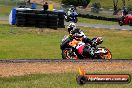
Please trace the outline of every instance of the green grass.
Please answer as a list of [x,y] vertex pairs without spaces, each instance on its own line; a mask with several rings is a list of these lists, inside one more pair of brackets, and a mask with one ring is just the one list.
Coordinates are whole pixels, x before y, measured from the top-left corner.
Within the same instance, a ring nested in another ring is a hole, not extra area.
[[[58,73],[54,74],[42,74],[30,75],[24,76],[8,77],[4,77],[2,78],[1,76],[0,81],[0,88],[131,88],[132,82],[128,84],[88,84],[82,85],[82,86],[77,84],[76,79],[76,78],[78,74],[76,73],[64,73],[58,74],[60,73],[56,74]],[[131,74],[132,76],[132,73],[128,72]],[[120,74],[122,73],[121,71]]]
[[[39,31],[38,30],[34,31],[35,30],[34,27],[32,32],[32,28],[21,28],[11,27],[6,25],[2,26],[1,24],[0,31],[0,35],[1,39],[0,40],[1,41],[0,48],[1,46],[0,53],[0,58],[31,58],[61,58],[60,53],[59,45],[62,37],[63,37],[64,34],[63,33],[61,29],[60,31],[62,32],[56,31],[52,32],[48,31],[41,34],[38,34]],[[10,32],[13,30],[13,33]],[[31,31],[27,30],[30,29]],[[51,30],[53,31],[52,28]]]
[[[91,0],[90,4],[88,5],[90,5],[94,2],[100,2],[101,6],[106,9],[107,8],[108,9],[112,8],[113,10],[113,0]],[[132,2],[131,4],[132,1],[130,0],[126,0],[126,7],[132,7]],[[119,1],[118,4],[118,8],[122,9],[123,3],[122,5],[122,0],[117,0]]]
[[[66,29],[60,29],[56,30],[50,29],[40,29],[44,31],[40,33],[39,29],[34,28],[30,27],[20,27],[10,26],[6,24],[1,25],[0,23],[0,58],[3,59],[38,59],[51,58],[49,59],[61,58],[61,53],[60,46],[61,40],[64,35],[68,34]],[[118,58],[124,59],[129,58],[127,59],[132,58],[131,49],[132,51],[132,43],[131,45],[132,37],[132,31],[128,31],[114,30],[104,29],[86,28],[82,27],[84,28],[81,28],[84,32],[90,39],[96,36],[102,36],[104,41],[103,44],[100,45],[106,47],[112,52],[113,58],[117,59]]]
[[7,24],[9,23],[5,20],[1,20],[3,21],[0,21],[0,24]]
[[103,44],[100,46],[104,46],[108,48],[112,52],[113,58],[122,58],[120,59],[132,58],[131,54],[132,46],[131,48],[132,44],[131,46],[132,36],[132,31],[126,31],[116,30],[98,29],[94,29],[92,28],[88,30],[85,30],[88,28],[85,28],[84,33],[87,33],[85,34],[90,36],[90,39],[92,35],[92,37],[95,36],[102,36],[104,40]]
[[101,20],[97,20],[93,19],[85,18],[78,17],[79,22],[82,23],[95,24],[101,24],[114,25],[118,25],[118,22],[106,21]]
[[1,5],[0,3],[0,16],[9,16],[9,14],[11,10],[13,7],[14,6],[8,5]]

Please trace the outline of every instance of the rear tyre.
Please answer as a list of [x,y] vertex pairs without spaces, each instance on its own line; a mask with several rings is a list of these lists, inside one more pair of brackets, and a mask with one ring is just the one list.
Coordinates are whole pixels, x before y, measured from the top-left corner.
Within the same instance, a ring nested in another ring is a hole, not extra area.
[[69,51],[69,49],[66,49],[62,50],[62,59],[70,59],[69,55],[68,57]]
[[78,21],[78,19],[76,17],[74,21],[76,24]]
[[69,22],[69,20],[65,18],[65,21],[68,22]]
[[62,59],[78,59],[77,55],[72,55],[70,52],[71,49],[69,48],[62,50]]
[[129,25],[132,26],[132,20],[129,20]]

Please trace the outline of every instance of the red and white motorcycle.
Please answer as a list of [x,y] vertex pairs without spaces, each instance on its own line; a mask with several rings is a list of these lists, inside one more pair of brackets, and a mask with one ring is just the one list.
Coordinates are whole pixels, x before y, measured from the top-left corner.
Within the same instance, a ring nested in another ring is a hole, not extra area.
[[[96,44],[96,48],[91,46],[90,44],[85,44],[84,41],[83,43],[81,38],[79,39],[73,39],[73,40],[69,42],[69,46],[71,46],[71,48],[66,48],[63,50],[62,51],[62,58],[65,59],[98,59],[111,60],[112,59],[112,55],[110,51],[108,51],[110,50],[104,47],[99,47],[97,46],[103,42],[102,37],[95,37],[97,38],[93,38],[92,41],[94,44],[95,46]],[[91,57],[91,56],[88,52],[84,54],[83,53],[84,49],[86,46],[89,47],[93,48],[91,49],[94,50],[94,56]],[[64,40],[66,39],[62,39],[62,43]],[[74,49],[75,50],[72,49],[73,47]],[[66,38],[65,36],[64,38]]]

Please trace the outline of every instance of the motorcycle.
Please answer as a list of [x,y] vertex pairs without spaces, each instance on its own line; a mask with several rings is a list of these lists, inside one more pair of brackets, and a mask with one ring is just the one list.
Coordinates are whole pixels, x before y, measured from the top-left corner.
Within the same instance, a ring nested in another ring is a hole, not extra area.
[[127,25],[132,26],[132,15],[127,15],[125,16],[120,19],[119,20],[118,22],[120,26],[125,25]]
[[64,15],[66,22],[72,21],[71,22],[77,23],[78,21],[77,16],[79,15],[75,12],[71,13],[69,17],[67,14]]
[[[102,43],[102,37],[96,37],[92,39],[92,41],[96,46],[96,48],[91,46],[90,44],[85,44],[87,43],[82,42],[82,40],[74,39],[68,43],[69,47],[70,45],[71,47],[66,48],[62,50],[62,58],[65,59],[98,59],[111,60],[112,59],[112,55],[109,49],[108,49],[104,47],[98,47],[98,45]],[[88,52],[84,54],[81,53],[84,51],[84,47],[87,46],[88,46],[94,49],[94,56],[91,56]],[[63,36],[65,37],[62,39],[62,42],[66,40],[67,36]]]

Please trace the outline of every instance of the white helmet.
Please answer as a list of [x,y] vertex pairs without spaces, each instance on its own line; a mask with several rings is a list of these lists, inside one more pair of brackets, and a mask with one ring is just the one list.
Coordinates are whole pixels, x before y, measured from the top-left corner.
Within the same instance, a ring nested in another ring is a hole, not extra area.
[[70,33],[70,31],[75,29],[76,27],[75,22],[74,24],[73,22],[69,24],[67,28],[69,33]]
[[70,11],[73,9],[69,8],[69,12]]

